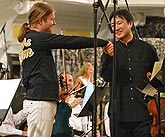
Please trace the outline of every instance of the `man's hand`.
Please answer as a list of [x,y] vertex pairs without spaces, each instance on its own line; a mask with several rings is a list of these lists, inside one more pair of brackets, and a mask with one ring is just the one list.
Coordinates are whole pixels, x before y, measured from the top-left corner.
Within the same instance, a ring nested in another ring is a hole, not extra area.
[[27,131],[22,131],[22,136],[27,136]]
[[151,72],[147,72],[147,78],[150,82],[151,76],[152,75]]
[[73,108],[84,101],[83,100],[80,96],[79,98],[75,98],[73,102],[70,104],[72,108]]
[[[100,137],[100,133],[99,130],[97,130],[96,137]],[[92,137],[92,131],[89,131],[87,135],[90,137]]]
[[113,56],[114,54],[114,46],[112,42],[110,40],[107,45],[104,47],[102,47],[103,51],[104,52],[110,56]]
[[75,135],[72,137],[79,137],[81,136]]

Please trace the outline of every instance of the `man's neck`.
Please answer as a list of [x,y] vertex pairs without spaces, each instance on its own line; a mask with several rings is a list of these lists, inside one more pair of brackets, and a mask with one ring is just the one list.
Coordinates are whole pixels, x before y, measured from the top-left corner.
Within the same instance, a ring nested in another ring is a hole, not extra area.
[[119,39],[119,41],[120,41],[126,45],[127,45],[127,43],[131,41],[133,38],[133,34],[131,34],[133,33],[129,34],[125,37],[123,39]]
[[30,30],[33,30],[38,32],[42,31],[41,26],[40,24],[34,24],[30,26]]

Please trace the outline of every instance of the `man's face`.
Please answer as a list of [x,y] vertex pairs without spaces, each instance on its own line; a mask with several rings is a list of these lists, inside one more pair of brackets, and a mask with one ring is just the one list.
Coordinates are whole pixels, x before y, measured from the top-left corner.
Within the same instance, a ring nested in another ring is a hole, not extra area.
[[53,33],[51,32],[53,32],[53,28],[56,24],[55,19],[55,14],[53,11],[51,14],[47,16],[46,20],[42,19],[42,26],[43,26],[42,30],[45,31]]
[[64,77],[63,82],[67,81],[65,82],[67,82],[67,86],[68,90],[71,90],[73,88],[74,84],[74,83],[72,75],[68,74],[67,73],[65,77],[64,73],[62,76]]
[[[116,38],[120,39],[121,40],[125,39],[126,37],[127,39],[127,35],[128,36],[132,33],[131,29],[133,25],[133,22],[129,22],[129,24],[125,18],[121,18],[117,16],[116,19],[116,30],[115,35],[116,33]],[[114,22],[114,18],[112,18],[111,23],[112,30],[114,31],[114,24],[115,26]]]

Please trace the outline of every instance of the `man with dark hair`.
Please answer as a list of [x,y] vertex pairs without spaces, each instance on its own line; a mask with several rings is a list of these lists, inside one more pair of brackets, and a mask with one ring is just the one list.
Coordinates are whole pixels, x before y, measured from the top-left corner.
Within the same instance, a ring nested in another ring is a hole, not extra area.
[[[116,27],[115,34],[118,41],[116,41],[116,64],[115,68],[116,68],[117,102],[117,117],[118,121],[117,122],[119,133],[119,137],[150,137],[150,126],[152,121],[152,117],[150,116],[148,111],[147,106],[144,100],[144,94],[138,91],[136,88],[143,89],[149,81],[148,77],[147,77],[150,72],[151,74],[154,64],[158,59],[157,55],[154,48],[149,44],[141,40],[134,37],[132,30],[134,24],[134,20],[132,15],[126,9],[120,9],[115,12],[117,13],[111,12],[110,19],[112,30]],[[101,75],[104,79],[104,80],[112,82],[114,47],[112,42],[107,50],[106,48],[106,53],[103,53],[102,58],[102,66]],[[109,116],[110,114],[112,112],[109,112]]]

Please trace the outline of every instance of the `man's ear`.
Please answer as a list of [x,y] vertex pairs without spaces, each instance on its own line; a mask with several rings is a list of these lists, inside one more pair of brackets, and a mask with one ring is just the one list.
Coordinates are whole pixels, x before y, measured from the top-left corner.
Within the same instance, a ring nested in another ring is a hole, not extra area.
[[130,20],[129,25],[132,29],[133,25],[133,22],[131,21]]
[[42,20],[42,18],[38,20],[38,22],[41,26],[42,24],[43,18]]

